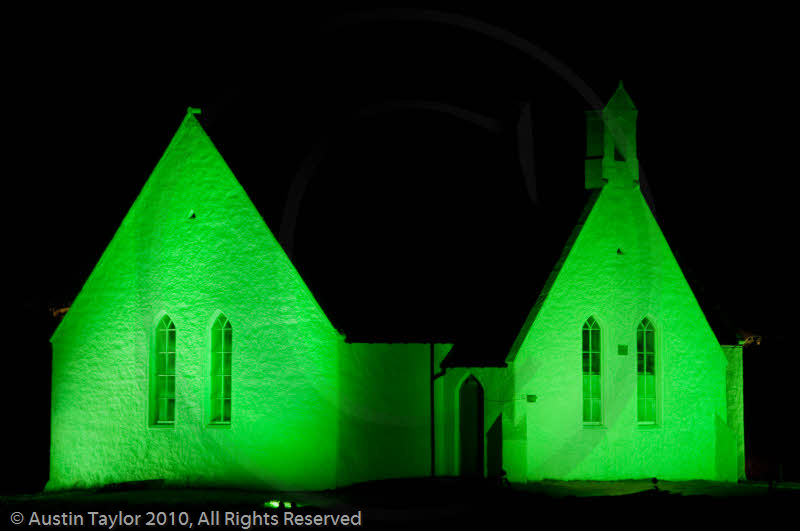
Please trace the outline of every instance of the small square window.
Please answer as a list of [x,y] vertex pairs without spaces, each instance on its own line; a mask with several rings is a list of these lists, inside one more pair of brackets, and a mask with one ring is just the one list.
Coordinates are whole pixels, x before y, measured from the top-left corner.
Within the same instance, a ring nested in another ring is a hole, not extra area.
[[627,355],[628,353],[628,346],[626,345],[618,345],[618,355]]

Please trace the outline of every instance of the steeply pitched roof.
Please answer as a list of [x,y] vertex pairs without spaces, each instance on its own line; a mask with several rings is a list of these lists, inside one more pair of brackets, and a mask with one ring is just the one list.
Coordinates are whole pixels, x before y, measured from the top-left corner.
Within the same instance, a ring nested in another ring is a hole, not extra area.
[[[492,313],[493,318],[490,325],[476,327],[473,337],[469,337],[455,343],[448,355],[442,362],[441,367],[502,367],[513,358],[527,336],[562,267],[597,200],[603,188],[595,188],[591,192],[579,217],[562,249],[559,258],[547,261],[554,264],[543,283],[539,283],[542,287],[526,318],[522,319],[519,313],[513,311],[514,305],[498,305],[497,311]],[[735,344],[735,332],[719,306],[705,304],[704,311],[707,320],[721,343]],[[636,107],[620,81],[618,87],[606,106],[603,114],[626,114],[635,116]],[[683,273],[694,294],[702,290],[693,275]],[[653,216],[656,216],[648,188],[644,185],[642,192]],[[525,295],[520,294],[522,300]]]
[[218,301],[218,286],[227,286],[226,295],[232,296],[226,302],[232,309],[243,303],[248,313],[268,300],[277,308],[302,315],[302,319],[315,320],[327,330],[332,330],[331,323],[249,197],[196,117],[199,111],[190,107],[181,124],[72,305],[51,338],[54,342],[64,336],[75,337],[76,326],[91,326],[92,319],[121,314],[151,316],[177,300],[183,305],[189,296],[195,306],[204,300]]
[[[537,246],[536,262],[525,265],[530,270],[528,287],[500,292],[492,306],[481,308],[480,314],[475,316],[467,334],[453,334],[451,330],[440,330],[433,323],[429,330],[418,330],[410,334],[398,334],[396,326],[378,330],[371,325],[360,325],[355,321],[346,324],[341,316],[323,303],[323,309],[333,324],[342,331],[350,342],[386,342],[453,343],[454,347],[444,361],[442,366],[503,366],[509,353],[519,346],[519,338],[524,337],[534,320],[598,195],[596,191],[585,191],[584,208],[575,225],[565,217],[558,223],[552,218],[541,226],[542,241],[548,238],[558,242],[553,246],[541,245],[537,234],[537,241],[522,242],[522,245]],[[266,217],[274,208],[270,204],[251,196],[262,215]],[[620,86],[612,99],[617,98],[619,105],[626,105],[631,100]],[[574,200],[573,212],[577,212],[580,203],[579,194]],[[221,152],[227,157],[228,151],[227,146],[221,146]],[[492,283],[492,278],[475,280]],[[714,325],[715,319],[709,314],[709,321]],[[430,305],[431,301],[420,301],[424,305]]]

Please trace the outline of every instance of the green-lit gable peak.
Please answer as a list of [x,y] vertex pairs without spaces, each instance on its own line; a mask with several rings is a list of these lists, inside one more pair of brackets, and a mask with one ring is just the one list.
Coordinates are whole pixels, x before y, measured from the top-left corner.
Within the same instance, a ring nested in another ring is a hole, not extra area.
[[601,113],[594,111],[587,111],[587,143],[585,183],[587,189],[601,188],[607,184],[617,187],[629,187],[638,186],[638,162],[636,147],[636,120],[638,111],[621,83]]

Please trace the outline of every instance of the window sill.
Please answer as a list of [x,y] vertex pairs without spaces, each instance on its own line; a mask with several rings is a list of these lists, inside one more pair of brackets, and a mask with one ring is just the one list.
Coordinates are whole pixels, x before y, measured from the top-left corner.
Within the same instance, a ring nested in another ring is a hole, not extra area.
[[660,428],[662,427],[658,424],[656,423],[638,423],[637,425],[637,429],[644,430],[644,431],[661,429]]
[[175,424],[174,422],[172,423],[165,423],[153,424],[149,424],[149,428],[157,430],[161,430],[174,429]]
[[231,426],[231,422],[226,422],[228,423],[210,423],[206,424],[207,429],[208,428],[215,429],[229,429]]
[[588,424],[584,423],[582,426],[583,429],[594,430],[603,430],[607,429],[607,426],[599,423],[595,424]]

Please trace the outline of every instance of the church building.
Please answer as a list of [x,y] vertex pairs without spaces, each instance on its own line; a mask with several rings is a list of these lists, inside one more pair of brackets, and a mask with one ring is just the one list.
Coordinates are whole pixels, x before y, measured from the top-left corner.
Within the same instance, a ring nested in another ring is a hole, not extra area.
[[603,111],[587,113],[586,188],[593,193],[528,316],[507,348],[489,348],[479,343],[353,343],[333,325],[190,109],[51,341],[53,352],[50,477],[46,489],[87,488],[122,482],[163,479],[171,485],[256,487],[290,490],[323,490],[376,479],[432,476],[506,476],[512,482],[552,479],[614,480],[644,478],[734,481],[745,478],[741,346],[720,346],[641,192],[636,147],[636,109],[621,84]]

